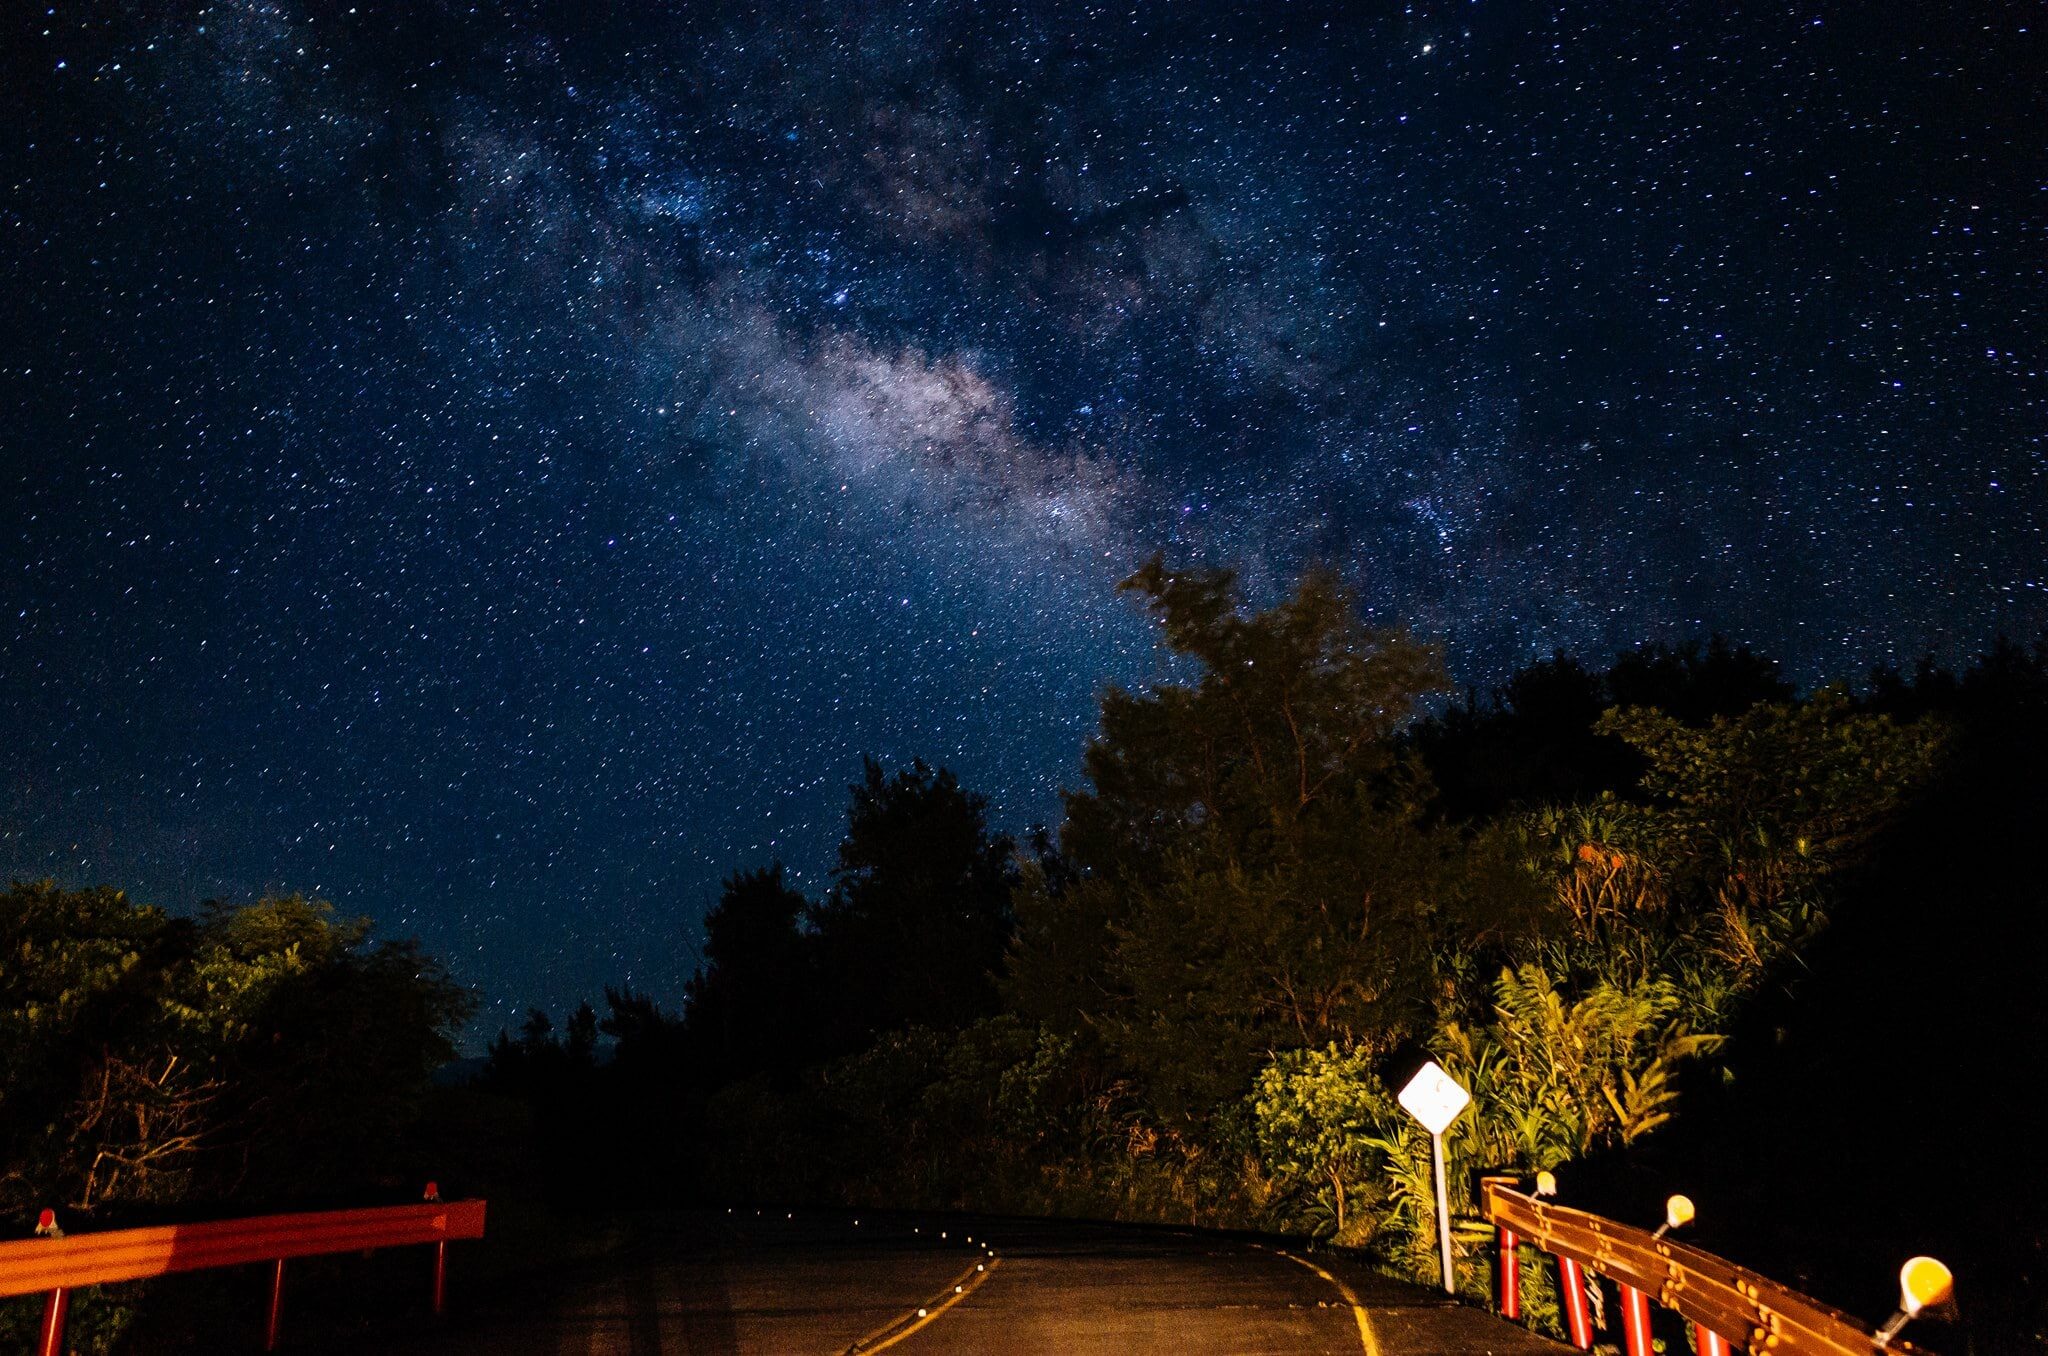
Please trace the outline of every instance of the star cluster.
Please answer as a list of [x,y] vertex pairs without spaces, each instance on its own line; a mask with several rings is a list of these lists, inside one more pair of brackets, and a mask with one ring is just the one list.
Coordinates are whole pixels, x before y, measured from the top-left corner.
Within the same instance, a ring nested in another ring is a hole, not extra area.
[[1356,5],[773,4],[95,3],[15,10],[0,41],[0,279],[11,302],[0,367],[0,870],[126,886],[171,905],[277,887],[321,893],[424,940],[485,994],[484,1026],[626,979],[672,997],[721,874],[779,856],[818,889],[861,753],[950,764],[1011,829],[1054,817],[1103,685],[1163,673],[1150,631],[1112,586],[1150,551],[1235,566],[1268,599],[1311,559],[1340,568],[1375,612],[1444,642],[1458,677],[1480,683],[1558,645],[1585,655],[1720,628],[1781,658],[1802,682],[2037,632],[2048,619],[2044,554],[2044,52],[2032,4],[1967,4],[1916,16],[1882,6]]

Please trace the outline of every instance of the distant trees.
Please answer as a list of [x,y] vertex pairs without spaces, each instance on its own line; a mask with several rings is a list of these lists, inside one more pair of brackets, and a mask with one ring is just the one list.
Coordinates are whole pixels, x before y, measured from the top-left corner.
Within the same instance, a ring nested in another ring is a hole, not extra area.
[[997,1005],[995,979],[1011,929],[1010,894],[1017,880],[1012,840],[990,829],[985,798],[962,790],[952,772],[916,762],[890,776],[870,758],[859,783],[851,787],[847,831],[839,849],[834,888],[826,899],[807,910],[827,1026],[858,1049],[878,1034],[918,1026],[950,1029],[995,1012]]
[[1654,644],[1621,654],[1605,672],[1594,672],[1561,651],[1523,668],[1493,689],[1486,701],[1473,693],[1413,729],[1411,739],[1429,765],[1439,811],[1458,821],[1482,820],[1515,808],[1580,803],[1633,789],[1643,764],[1613,732],[1598,729],[1599,716],[1612,708],[1656,711],[1689,727],[1702,727],[1717,717],[1736,717],[1759,703],[1783,703],[1794,696],[1773,662],[1716,636],[1676,647]]
[[[891,773],[867,759],[861,781],[849,788],[848,823],[831,892],[815,902],[790,886],[780,863],[732,874],[707,917],[701,965],[686,986],[681,1014],[665,1013],[649,996],[608,989],[602,1020],[586,1004],[558,1036],[547,1013],[533,1012],[520,1033],[500,1032],[480,1081],[484,1089],[528,1103],[551,1189],[564,1194],[610,1189],[647,1166],[642,1156],[652,1144],[678,1146],[669,1157],[695,1161],[692,1136],[711,1135],[740,1108],[769,1106],[803,1072],[907,1033],[950,1033],[997,1012],[996,981],[1011,928],[1010,897],[1018,879],[1011,840],[990,830],[985,799],[962,789],[951,772],[918,762]],[[795,1137],[806,1122],[792,1115],[767,1125],[746,1119],[748,1142],[735,1148],[752,1160]],[[657,1178],[670,1195],[695,1185],[669,1162]],[[595,1057],[595,1035],[601,1031],[615,1041],[609,1062]]]
[[737,873],[725,880],[720,900],[706,918],[702,965],[686,989],[687,1037],[697,1054],[701,1081],[713,1087],[756,1072],[789,1072],[820,1057],[815,956],[803,926],[810,902],[785,884],[783,869],[778,862],[766,868]]

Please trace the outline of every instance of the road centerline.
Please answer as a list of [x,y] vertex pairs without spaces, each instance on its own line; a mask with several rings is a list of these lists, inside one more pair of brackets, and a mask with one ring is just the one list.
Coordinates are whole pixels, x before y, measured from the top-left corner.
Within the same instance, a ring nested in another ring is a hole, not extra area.
[[[1368,1356],[1381,1356],[1381,1350],[1366,1309],[1354,1290],[1345,1282],[1315,1263],[1282,1249],[1275,1248],[1270,1251],[1313,1272],[1334,1287],[1350,1308],[1355,1319],[1363,1352]],[[1264,1250],[1263,1245],[1253,1244]]]
[[[900,1342],[936,1320],[945,1312],[971,1294],[991,1276],[1000,1264],[1001,1258],[990,1256],[985,1262],[977,1263],[954,1282],[939,1300],[921,1307],[899,1331],[890,1332],[905,1320],[900,1318],[858,1340],[846,1349],[847,1356],[858,1353],[862,1356],[882,1351]],[[892,1334],[878,1341],[874,1339],[882,1333]]]

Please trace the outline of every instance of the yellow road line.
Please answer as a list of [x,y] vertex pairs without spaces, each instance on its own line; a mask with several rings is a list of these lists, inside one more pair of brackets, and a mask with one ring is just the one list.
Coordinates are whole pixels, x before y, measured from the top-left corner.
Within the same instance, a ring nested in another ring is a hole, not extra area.
[[1353,1313],[1365,1356],[1381,1356],[1380,1348],[1366,1310],[1356,1294],[1347,1284],[1326,1270],[1312,1262],[1281,1249],[1271,1249],[1278,1255],[1309,1269],[1336,1288]]
[[903,1320],[893,1320],[855,1342],[848,1350],[865,1354],[884,1350],[903,1340],[935,1320],[948,1309],[963,1300],[991,1276],[1002,1259],[991,1257],[965,1273],[950,1286],[942,1302],[926,1306],[925,1312],[905,1327],[873,1345],[867,1345],[880,1334],[888,1332]]
[[[856,1339],[846,1350],[850,1352],[862,1352],[869,1349],[867,1344],[885,1335],[907,1320],[905,1316],[900,1315],[891,1318]],[[977,1272],[971,1267],[949,1283],[947,1293],[951,1293],[952,1289],[971,1279]]]

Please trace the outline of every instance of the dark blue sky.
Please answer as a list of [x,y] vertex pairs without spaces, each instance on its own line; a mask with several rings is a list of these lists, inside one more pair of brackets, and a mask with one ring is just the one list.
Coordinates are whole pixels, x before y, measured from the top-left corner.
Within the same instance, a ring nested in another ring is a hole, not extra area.
[[818,891],[861,754],[948,763],[1013,827],[1053,816],[1104,684],[1158,674],[1151,634],[1112,585],[1148,553],[1234,565],[1268,598],[1309,558],[1338,565],[1377,613],[1443,641],[1459,678],[1482,683],[1558,645],[1588,656],[1718,628],[1769,651],[1803,682],[2039,631],[2046,620],[2043,332],[2048,104],[2039,6],[1270,5],[1230,18],[1198,7],[274,3],[14,6],[0,31],[0,286],[0,871],[123,886],[167,905],[278,888],[316,892],[423,939],[486,997],[485,1026],[628,979],[673,1001],[720,875],[779,856]]

